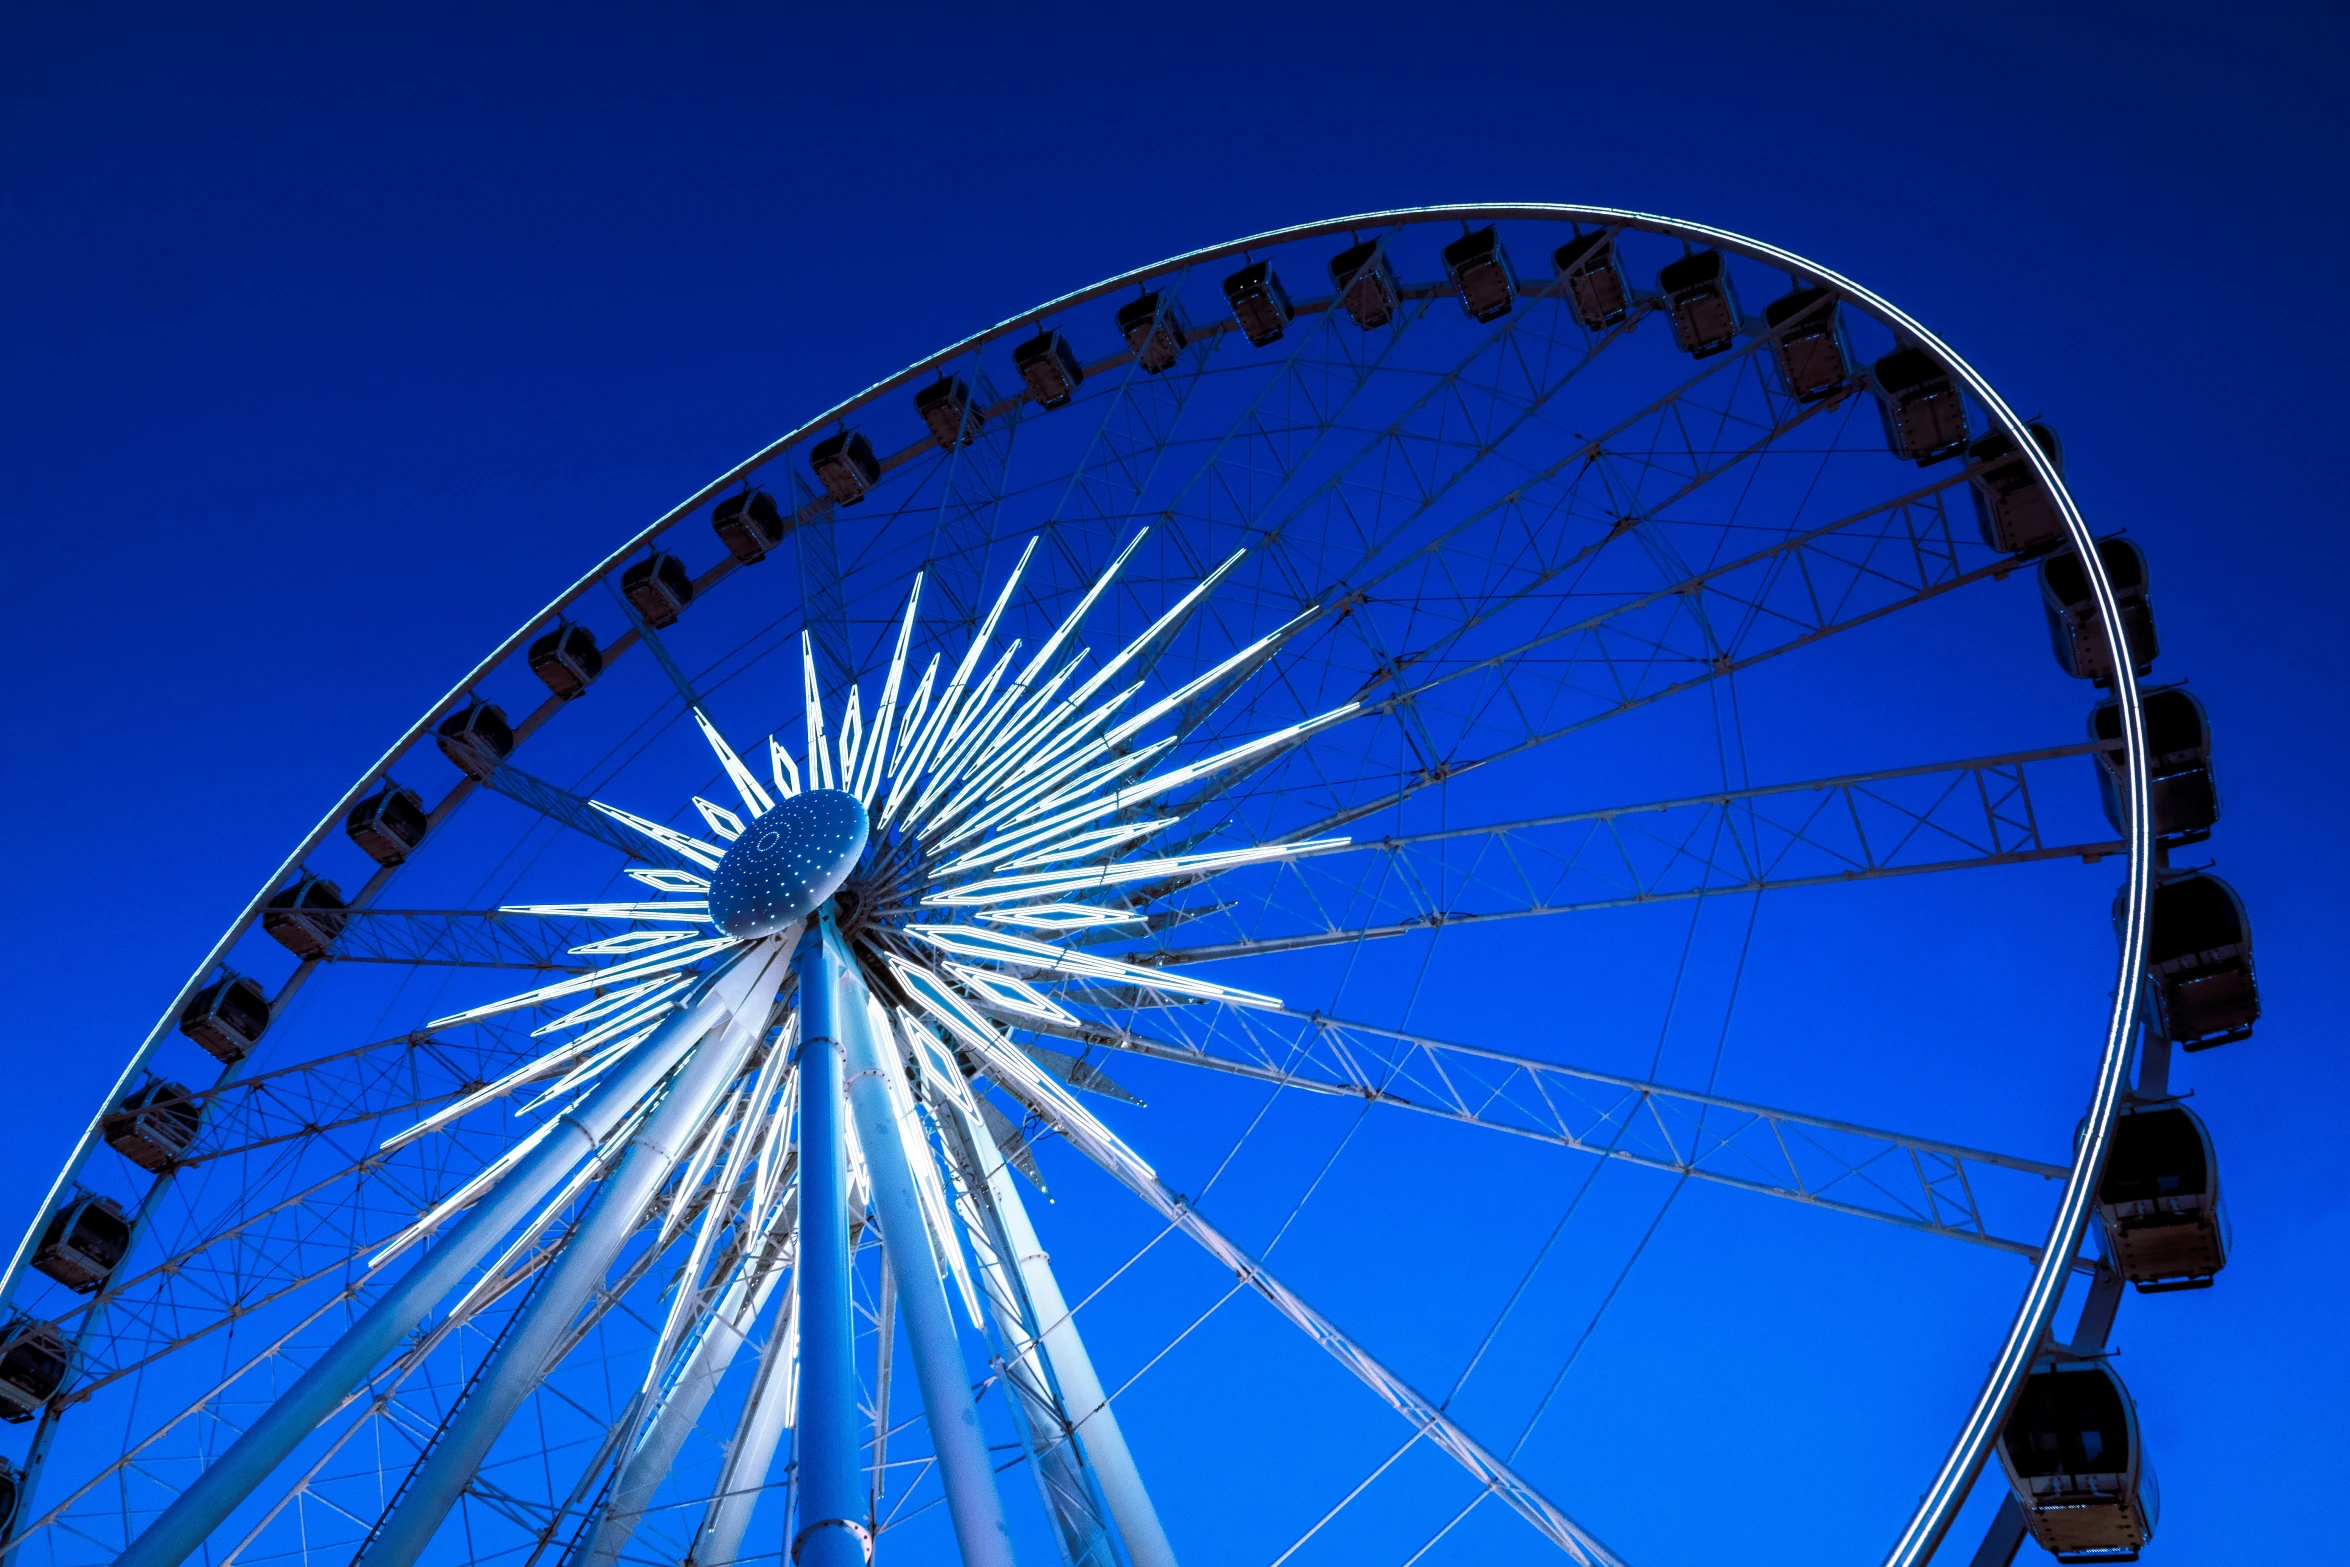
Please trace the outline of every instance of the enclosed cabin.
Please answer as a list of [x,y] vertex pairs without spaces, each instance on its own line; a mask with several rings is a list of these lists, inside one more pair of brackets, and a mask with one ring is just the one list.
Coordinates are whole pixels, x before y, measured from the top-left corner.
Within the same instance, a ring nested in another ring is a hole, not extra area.
[[347,904],[333,882],[306,872],[264,902],[262,919],[263,931],[301,959],[322,957],[339,937],[347,922]]
[[1999,1456],[2033,1539],[2062,1562],[2132,1562],[2153,1534],[2158,1512],[2158,1493],[2152,1470],[2144,1461],[2135,1407],[2118,1377],[2100,1360],[2047,1359],[2035,1364],[1999,1441]]
[[254,1049],[270,1023],[272,1011],[269,999],[258,983],[246,976],[224,971],[218,979],[195,995],[182,1010],[178,1024],[180,1031],[224,1064],[239,1062]]
[[[2152,828],[2156,840],[2168,847],[2181,847],[2207,840],[2220,810],[2212,768],[2208,717],[2201,703],[2183,688],[2173,687],[2147,693],[2141,701],[2148,742]],[[2099,785],[2105,815],[2117,832],[2125,829],[2124,762],[2119,749],[2123,724],[2118,700],[2109,699],[2091,711],[2089,737],[2112,748],[2099,753]]]
[[1845,340],[1836,295],[1819,287],[1799,287],[1765,306],[1765,325],[1772,333],[1773,353],[1788,393],[1805,404],[1829,400],[1848,390],[1853,382],[1853,363]]
[[[2067,674],[2106,688],[2114,683],[2114,670],[2089,579],[2078,554],[2068,550],[2044,560],[2038,572],[2041,596],[2056,659]],[[2127,539],[2100,540],[2097,550],[2119,614],[2124,643],[2136,674],[2147,675],[2160,650],[2148,593],[2148,572],[2144,553]]]
[[1914,346],[1898,348],[1875,362],[1870,375],[1876,388],[1888,444],[1895,455],[1925,466],[1961,452],[1969,441],[1969,425],[1961,393],[1944,367],[1923,350]]
[[515,743],[514,731],[501,707],[477,700],[465,708],[446,716],[436,730],[436,743],[446,758],[468,776],[478,780],[489,778],[511,753]]
[[1294,315],[1288,295],[1268,260],[1250,263],[1223,280],[1222,289],[1239,328],[1252,346],[1264,347],[1280,339]]
[[1516,292],[1515,276],[1493,225],[1469,232],[1444,248],[1441,260],[1458,294],[1465,314],[1478,323],[1488,323],[1509,314]]
[[2164,1102],[2128,1106],[2117,1117],[2096,1201],[2116,1269],[2143,1293],[2207,1287],[2225,1262],[2230,1235],[2220,1197],[2217,1162],[2207,1127],[2184,1103]]
[[605,660],[593,634],[587,627],[568,622],[561,622],[532,642],[527,653],[528,666],[558,700],[569,701],[583,694],[602,672]]
[[36,1416],[62,1385],[68,1370],[69,1350],[64,1337],[54,1323],[20,1315],[11,1320],[0,1339],[0,1419],[19,1424]]
[[1140,367],[1148,374],[1158,375],[1174,365],[1189,342],[1187,325],[1178,301],[1171,295],[1153,289],[1120,307],[1116,313],[1116,326]]
[[101,1118],[101,1133],[108,1145],[141,1168],[157,1174],[169,1168],[196,1138],[201,1114],[185,1086],[161,1079],[151,1079]]
[[1358,327],[1368,330],[1387,325],[1394,317],[1400,302],[1400,289],[1390,261],[1378,241],[1362,241],[1335,255],[1327,266],[1341,306]]
[[1056,331],[1040,330],[1038,336],[1018,344],[1013,351],[1014,364],[1032,400],[1046,410],[1056,409],[1069,404],[1084,377],[1084,369],[1064,335]]
[[1734,347],[1740,316],[1725,258],[1719,251],[1707,250],[1688,254],[1660,269],[1657,287],[1666,300],[1677,346],[1694,357],[1709,357]]
[[[2028,459],[2004,431],[1994,430],[1969,448],[1969,459],[1979,467],[1970,484],[1981,537],[1988,546],[2012,555],[2030,557],[2058,547],[2066,541],[2065,526],[2057,502]],[[2061,479],[2063,471],[2062,445],[2052,428],[2033,420],[2024,427]]]
[[2217,877],[2197,872],[2159,880],[2154,889],[2146,971],[2156,1023],[2164,1037],[2192,1052],[2248,1038],[2260,1013],[2249,924],[2243,903],[2231,887]]
[[355,844],[379,864],[388,866],[401,864],[421,844],[429,828],[429,819],[419,796],[387,779],[377,792],[359,801],[346,816],[345,831]]
[[621,580],[622,595],[649,627],[659,630],[673,625],[692,600],[695,592],[693,581],[677,557],[667,552],[658,551],[624,569]]
[[882,466],[869,440],[860,430],[844,429],[814,444],[808,455],[812,470],[828,497],[838,506],[856,505],[881,478]]
[[1577,236],[1555,250],[1552,259],[1559,280],[1564,286],[1573,316],[1588,330],[1599,331],[1622,322],[1629,313],[1631,293],[1615,247],[1613,231],[1603,230]]
[[982,414],[973,400],[969,385],[959,377],[944,376],[939,380],[917,390],[913,399],[916,413],[940,448],[950,450],[970,442],[976,435]]
[[61,1206],[52,1217],[31,1263],[36,1269],[78,1293],[91,1293],[97,1290],[130,1249],[132,1226],[120,1207],[110,1199],[83,1193]]
[[712,509],[712,528],[733,559],[744,565],[757,564],[782,541],[789,528],[772,496],[763,490],[750,488],[720,499]]

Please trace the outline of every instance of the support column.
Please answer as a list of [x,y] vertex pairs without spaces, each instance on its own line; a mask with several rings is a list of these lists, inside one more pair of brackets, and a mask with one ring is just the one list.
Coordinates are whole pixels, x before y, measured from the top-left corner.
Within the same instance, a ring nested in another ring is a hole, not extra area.
[[755,956],[758,977],[732,1023],[693,1054],[637,1134],[501,1343],[493,1363],[449,1420],[359,1559],[363,1567],[408,1567],[421,1556],[517,1410],[545,1375],[553,1350],[610,1269],[613,1260],[765,1027],[785,968],[780,950]]
[[844,1057],[838,1018],[841,975],[836,957],[824,938],[833,924],[830,904],[812,918],[795,957],[800,986],[800,1243],[796,1283],[800,1327],[799,1448],[799,1512],[787,1555],[799,1567],[868,1567],[872,1555],[860,1475],[843,1089]]
[[612,1068],[588,1101],[566,1115],[524,1159],[324,1353],[136,1538],[117,1562],[128,1567],[177,1567],[211,1534],[476,1265],[609,1134],[633,1106],[705,1032],[725,1024],[751,978],[740,961],[716,973],[694,1002]]
[[1013,1567],[1014,1558],[992,1462],[973,1399],[967,1369],[929,1236],[872,1015],[870,996],[859,976],[845,972],[840,997],[840,1029],[847,1047],[849,1093],[872,1184],[872,1201],[892,1272],[929,1429],[964,1567]]
[[991,1157],[986,1161],[989,1191],[1040,1329],[1044,1349],[1074,1428],[1128,1555],[1136,1567],[1177,1567],[1176,1559],[1114,1413],[1011,1176],[1008,1165],[995,1148],[984,1125],[972,1125],[973,1143]]

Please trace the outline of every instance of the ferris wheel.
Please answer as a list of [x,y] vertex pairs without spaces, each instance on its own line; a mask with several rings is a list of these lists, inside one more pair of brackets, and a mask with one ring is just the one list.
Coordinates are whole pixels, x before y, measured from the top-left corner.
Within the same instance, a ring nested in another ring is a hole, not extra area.
[[1856,283],[1778,248],[1698,225],[1608,209],[1516,204],[1377,213],[1252,236],[1073,292],[955,345],[803,424],[596,562],[403,734],[294,851],[136,1046],[10,1262],[0,1408],[18,1435],[0,1479],[9,1563],[890,1562],[1688,1561],[1804,1523],[1806,1553],[1886,1560],[2009,1559],[2027,1532],[2067,1560],[2133,1559],[2158,1517],[2136,1409],[2102,1352],[2122,1293],[2208,1285],[2227,1257],[2210,1137],[2169,1089],[2172,1054],[2244,1038],[2259,1013],[2244,908],[2220,878],[2169,864],[2217,820],[2206,715],[2184,690],[2141,685],[2158,656],[2143,553],[2088,526],[2061,482],[2061,447],[1919,323]]

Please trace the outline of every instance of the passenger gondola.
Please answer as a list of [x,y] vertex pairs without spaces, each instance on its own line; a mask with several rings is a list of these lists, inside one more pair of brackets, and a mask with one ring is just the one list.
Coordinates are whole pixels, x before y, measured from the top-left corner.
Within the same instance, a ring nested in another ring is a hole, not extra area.
[[302,959],[324,957],[347,923],[346,904],[334,883],[306,872],[265,902],[261,921],[265,933]]
[[1334,287],[1340,291],[1340,305],[1359,328],[1369,330],[1387,325],[1394,317],[1400,298],[1400,290],[1391,263],[1376,241],[1362,241],[1335,255],[1327,266]]
[[1677,345],[1692,357],[1708,357],[1729,350],[1735,343],[1740,317],[1725,259],[1719,251],[1705,250],[1686,255],[1664,266],[1658,274],[1658,289],[1665,297]]
[[515,743],[514,732],[502,708],[479,700],[447,716],[437,728],[436,743],[447,759],[470,777],[486,780],[511,753]]
[[1587,330],[1598,331],[1622,322],[1629,313],[1630,289],[1613,242],[1613,231],[1602,230],[1580,235],[1554,250],[1552,260],[1559,278],[1566,284],[1573,314]]
[[357,804],[346,817],[345,833],[378,864],[398,865],[421,844],[430,823],[420,798],[412,791],[386,780],[383,787]]
[[1999,1441],[1999,1455],[2032,1537],[2062,1563],[2133,1562],[2154,1532],[2160,1502],[2154,1476],[2144,1459],[2135,1407],[2118,1377],[2100,1360],[2051,1358],[2035,1364]]
[[1800,287],[1765,306],[1765,326],[1774,332],[1773,349],[1785,387],[1799,402],[1812,403],[1835,397],[1852,385],[1852,360],[1844,339],[1840,313],[1833,294],[1821,287]]
[[133,1163],[153,1173],[161,1173],[172,1165],[193,1141],[200,1126],[200,1115],[188,1090],[182,1085],[161,1079],[151,1079],[101,1119],[101,1134],[106,1142]]
[[779,544],[789,529],[772,496],[763,490],[752,488],[721,498],[712,509],[712,527],[735,561],[745,565],[758,563]]
[[1024,341],[1013,349],[1014,363],[1032,399],[1043,409],[1057,409],[1069,403],[1085,375],[1081,363],[1065,337],[1057,331],[1041,330],[1035,338]]
[[2117,1270],[2143,1293],[2207,1287],[2226,1260],[2230,1234],[2221,1202],[2217,1162],[2207,1127],[2183,1103],[2165,1102],[2127,1106],[2117,1118],[2098,1194],[2098,1210]]
[[696,592],[691,577],[675,555],[659,550],[624,569],[621,580],[621,593],[647,625],[657,630],[673,625]]
[[2261,1011],[2253,965],[2252,938],[2243,903],[2230,885],[2216,877],[2197,872],[2158,881],[2154,891],[2147,957],[2149,993],[2156,1022],[2164,1037],[2192,1052],[2249,1038]]
[[1965,450],[1970,434],[1962,397],[1946,370],[1921,348],[1903,346],[1875,361],[1872,371],[1888,442],[1895,454],[1924,467]]
[[109,1198],[85,1194],[69,1200],[53,1216],[32,1259],[33,1267],[78,1293],[93,1293],[128,1252],[132,1228],[122,1209]]
[[[2053,495],[2040,481],[2036,470],[2003,431],[1995,430],[1970,446],[1968,457],[1981,468],[1972,481],[1972,493],[1980,534],[1987,545],[2012,555],[2031,557],[2063,544],[2066,528]],[[2025,428],[2061,478],[2063,469],[2062,446],[2051,427],[2033,420]]]
[[[2199,701],[2182,688],[2174,687],[2146,693],[2142,704],[2148,744],[2153,834],[2168,847],[2180,847],[2207,840],[2219,814],[2207,715]],[[2105,816],[2118,832],[2125,826],[2121,755],[2117,749],[2099,753],[2099,786]],[[2092,739],[2116,746],[2122,737],[2119,702],[2110,699],[2093,709],[2088,730]]]
[[603,671],[603,657],[589,628],[569,622],[561,622],[531,643],[527,656],[528,665],[557,698],[568,701],[582,694]]
[[1493,225],[1469,232],[1443,249],[1442,262],[1459,295],[1464,313],[1478,323],[1489,323],[1509,313],[1516,293],[1515,276]]
[[[2043,607],[2057,661],[2067,674],[2105,688],[2112,685],[2114,676],[2097,607],[2079,557],[2069,549],[2046,559],[2038,570]],[[2160,650],[2148,593],[2148,572],[2144,552],[2125,538],[2099,540],[2098,551],[2120,616],[2124,641],[2137,675],[2148,675]]]
[[958,377],[944,376],[916,391],[914,401],[917,414],[940,448],[950,449],[966,444],[975,436],[982,413],[974,406],[969,385]]
[[62,1385],[68,1369],[69,1349],[63,1336],[54,1323],[20,1315],[9,1323],[4,1336],[0,1336],[0,1419],[19,1424],[34,1417]]
[[1281,338],[1293,314],[1289,298],[1270,262],[1256,261],[1225,278],[1222,288],[1238,325],[1252,346],[1264,347]]
[[1117,329],[1132,351],[1140,368],[1150,374],[1159,374],[1174,365],[1189,340],[1186,323],[1177,300],[1158,291],[1148,291],[1121,307],[1116,314]]
[[833,503],[843,506],[859,503],[882,475],[882,466],[867,436],[860,430],[844,429],[814,444],[809,453],[811,469]]
[[192,998],[181,1011],[179,1030],[224,1064],[240,1061],[255,1047],[270,1023],[272,1010],[269,998],[258,983],[247,977],[227,971]]

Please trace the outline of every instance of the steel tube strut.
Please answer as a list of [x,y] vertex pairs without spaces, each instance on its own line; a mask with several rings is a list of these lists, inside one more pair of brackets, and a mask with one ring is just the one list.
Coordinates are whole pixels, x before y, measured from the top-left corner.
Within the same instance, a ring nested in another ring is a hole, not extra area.
[[970,1126],[974,1141],[987,1155],[988,1189],[1040,1328],[1044,1349],[1077,1437],[1134,1567],[1177,1567],[1176,1558],[1077,1327],[1003,1159],[983,1125]]
[[992,1463],[971,1390],[969,1376],[929,1236],[882,1055],[884,1029],[875,1027],[871,997],[860,976],[835,952],[842,969],[839,1024],[846,1050],[849,1096],[871,1181],[873,1208],[897,1287],[899,1313],[904,1323],[961,1558],[966,1567],[1012,1567],[1014,1557]]
[[592,1294],[603,1282],[616,1255],[763,1031],[786,967],[782,941],[762,943],[741,967],[756,976],[729,1026],[688,1060],[656,1110],[647,1118],[501,1344],[493,1361],[448,1422],[358,1560],[366,1567],[407,1567],[422,1555],[511,1418],[543,1377],[552,1354]]
[[687,1559],[690,1567],[725,1567],[740,1557],[742,1540],[767,1481],[775,1452],[794,1412],[798,1350],[796,1288],[785,1289],[721,1472],[720,1484],[707,1509],[700,1532]]
[[425,1256],[394,1284],[131,1543],[119,1560],[120,1567],[175,1567],[192,1553],[422,1320],[438,1303],[612,1131],[635,1105],[705,1033],[728,1022],[751,978],[739,960],[720,969],[701,987],[696,1002],[664,1025],[613,1069],[585,1102],[562,1117],[539,1144]]
[[810,923],[795,957],[800,986],[800,1251],[796,1281],[800,1323],[799,1515],[787,1554],[800,1567],[868,1567],[872,1548],[860,1475],[849,1233],[843,1047],[838,1020],[841,973],[823,932],[833,924],[829,903]]
[[763,1314],[784,1270],[773,1266],[755,1281],[747,1272],[733,1280],[716,1305],[682,1372],[647,1423],[633,1449],[626,1453],[589,1545],[575,1559],[575,1567],[613,1567],[643,1520],[659,1488],[748,1335],[751,1326]]

